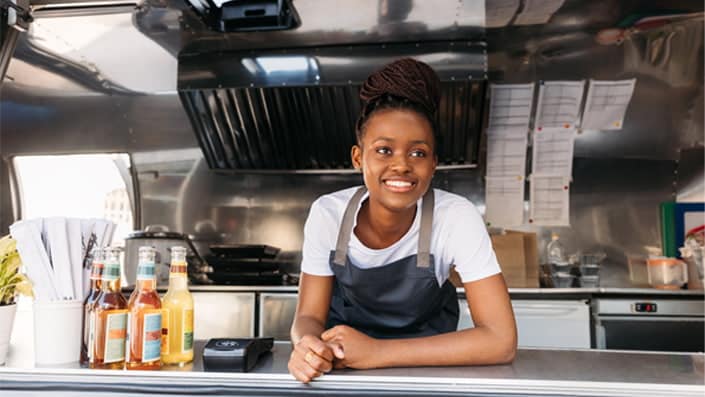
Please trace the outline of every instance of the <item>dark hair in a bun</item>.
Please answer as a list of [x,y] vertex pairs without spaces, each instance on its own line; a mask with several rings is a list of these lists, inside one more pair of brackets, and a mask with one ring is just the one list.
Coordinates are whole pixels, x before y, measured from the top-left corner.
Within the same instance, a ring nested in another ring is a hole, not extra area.
[[402,109],[414,111],[427,118],[432,127],[437,148],[439,144],[437,130],[437,112],[440,101],[441,91],[439,78],[430,66],[422,62],[409,58],[403,58],[389,64],[369,76],[361,87],[360,98],[363,102],[363,108],[356,125],[357,142],[361,142],[366,123],[375,112],[385,109]]

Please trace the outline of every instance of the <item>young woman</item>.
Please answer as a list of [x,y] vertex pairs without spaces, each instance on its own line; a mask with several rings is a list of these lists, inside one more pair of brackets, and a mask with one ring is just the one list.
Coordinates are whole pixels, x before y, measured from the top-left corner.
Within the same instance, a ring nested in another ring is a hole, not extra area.
[[[461,196],[429,187],[437,162],[435,117],[440,98],[440,81],[429,65],[410,59],[403,59],[392,63],[368,77],[359,93],[365,105],[357,124],[357,144],[352,149],[352,162],[363,174],[365,186],[352,188],[322,196],[313,203],[304,230],[303,256],[298,305],[290,334],[294,348],[288,365],[290,373],[302,382],[308,382],[333,368],[374,368],[398,366],[433,366],[507,363],[513,359],[516,349],[516,329],[507,289],[481,217],[471,202]],[[455,266],[462,280],[475,327],[456,332],[459,310],[456,290],[448,279],[451,266]]]

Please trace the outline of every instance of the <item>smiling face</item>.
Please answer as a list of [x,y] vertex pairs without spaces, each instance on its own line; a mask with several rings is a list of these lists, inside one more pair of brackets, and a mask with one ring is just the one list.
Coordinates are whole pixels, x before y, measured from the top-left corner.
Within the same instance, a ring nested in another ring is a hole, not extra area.
[[362,170],[365,184],[369,191],[371,207],[379,205],[392,212],[402,211],[413,207],[429,188],[437,162],[434,152],[434,139],[432,127],[427,118],[413,111],[400,109],[389,109],[374,113],[366,123],[359,145],[355,145],[352,150],[352,159],[354,167]]

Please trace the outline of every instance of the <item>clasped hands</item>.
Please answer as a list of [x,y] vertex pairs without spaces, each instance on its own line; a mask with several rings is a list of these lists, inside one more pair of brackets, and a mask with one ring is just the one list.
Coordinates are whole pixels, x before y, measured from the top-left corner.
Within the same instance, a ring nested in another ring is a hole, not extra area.
[[374,358],[378,355],[379,340],[370,337],[363,333],[345,325],[339,325],[325,331],[321,334],[320,338],[314,335],[305,335],[295,344],[288,365],[289,372],[299,381],[307,383],[319,376],[332,370],[346,367],[360,369],[371,368],[375,366]]

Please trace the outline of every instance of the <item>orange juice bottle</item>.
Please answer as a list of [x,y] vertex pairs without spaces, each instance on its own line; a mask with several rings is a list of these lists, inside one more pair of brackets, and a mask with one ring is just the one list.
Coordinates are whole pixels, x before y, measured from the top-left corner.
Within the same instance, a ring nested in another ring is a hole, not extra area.
[[193,299],[188,289],[186,251],[185,247],[171,247],[171,260],[168,290],[162,301],[163,314],[162,347],[162,362],[166,365],[176,365],[183,366],[193,360],[194,322],[194,308]]
[[115,369],[123,369],[125,361],[125,351],[127,324],[127,303],[120,290],[120,268],[119,255],[120,249],[114,248],[107,248],[105,254],[103,273],[101,279],[101,292],[94,304],[94,330],[95,340],[93,348],[93,358],[89,365],[92,368]]
[[94,326],[95,320],[93,307],[101,292],[101,280],[103,269],[103,250],[98,248],[93,251],[92,258],[90,281],[90,289],[83,303],[82,334],[80,360],[80,365],[84,367],[88,366],[92,357],[94,341]]
[[138,255],[139,260],[137,269],[136,286],[128,302],[128,335],[126,368],[143,370],[152,369],[159,369],[161,365],[161,349],[162,315],[161,302],[156,289],[155,258],[156,252],[154,248],[145,246],[139,248]]

